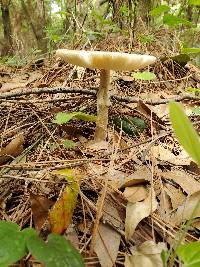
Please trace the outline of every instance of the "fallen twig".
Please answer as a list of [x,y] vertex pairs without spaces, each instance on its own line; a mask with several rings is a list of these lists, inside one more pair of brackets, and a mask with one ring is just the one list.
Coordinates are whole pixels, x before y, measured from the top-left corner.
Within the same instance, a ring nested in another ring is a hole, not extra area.
[[[87,89],[75,88],[63,87],[65,88],[60,87],[56,87],[52,88],[44,87],[46,88],[36,88],[19,90],[14,92],[4,93],[0,94],[0,100],[4,101],[2,100],[14,99],[12,98],[28,95],[34,94],[38,95],[46,93],[55,94],[61,93],[70,94],[75,93],[91,95],[96,96],[97,89],[96,91],[95,88]],[[145,104],[154,105],[164,104],[168,103],[172,101],[176,101],[178,102],[184,100],[200,100],[200,97],[198,96],[193,95],[189,94],[185,94],[165,99],[143,99],[136,97],[125,96],[120,96],[112,94],[111,95],[111,99],[113,99],[121,102],[132,103],[136,103],[140,100],[144,102]]]

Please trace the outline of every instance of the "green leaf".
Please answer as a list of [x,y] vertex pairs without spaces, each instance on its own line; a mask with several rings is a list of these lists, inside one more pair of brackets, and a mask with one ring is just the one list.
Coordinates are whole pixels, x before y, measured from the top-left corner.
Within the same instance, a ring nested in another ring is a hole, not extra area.
[[27,245],[29,250],[33,256],[47,267],[83,267],[84,263],[82,258],[78,251],[74,248],[70,242],[63,237],[55,234],[51,234],[48,236],[48,240],[46,244],[42,239],[37,236],[28,239]]
[[68,113],[60,112],[56,114],[56,117],[54,121],[53,119],[53,123],[55,123],[59,125],[66,123],[71,120],[74,116],[74,113]]
[[181,54],[174,56],[170,57],[170,59],[171,59],[180,65],[184,67],[188,62],[189,60],[190,62],[190,58],[189,55],[185,54]]
[[139,37],[141,43],[145,44],[149,44],[153,42],[155,42],[155,37],[153,35],[149,35],[141,34]]
[[194,114],[200,116],[200,107],[195,107],[197,108],[193,108],[192,111]]
[[5,267],[9,266],[13,264],[22,258],[27,253],[26,242],[27,238],[36,234],[34,230],[32,229],[28,229],[21,231],[18,225],[14,223],[4,221],[0,221],[0,267]]
[[165,5],[160,5],[162,6],[159,6],[151,10],[149,13],[150,16],[160,16],[161,14],[170,10],[170,7],[169,7]]
[[74,141],[66,139],[67,140],[63,140],[63,144],[65,148],[70,149],[75,147],[76,145],[76,143]]
[[56,114],[56,118],[53,121],[53,123],[55,123],[59,125],[66,123],[72,119],[74,118],[78,118],[78,119],[86,121],[90,121],[95,122],[96,120],[96,116],[87,114],[82,112],[76,112],[68,113],[60,112]]
[[130,75],[136,79],[145,80],[152,80],[156,78],[156,75],[154,73],[148,72],[136,72],[138,73],[132,73],[134,74]]
[[188,0],[188,4],[191,5],[199,6],[200,4],[200,0]]
[[121,14],[122,15],[127,16],[129,11],[128,12],[128,8],[126,4],[123,4],[120,8],[119,10]]
[[96,122],[96,116],[87,114],[82,112],[75,112],[75,117],[81,120],[86,121]]
[[177,252],[178,257],[184,262],[184,267],[199,267],[200,265],[200,242],[198,241],[179,246],[176,252]]
[[200,95],[200,88],[187,87],[185,90],[187,91],[185,92],[190,92],[195,94],[196,95]]
[[176,136],[178,140],[183,147],[190,156],[200,165],[200,140],[199,136],[193,127],[192,124],[184,112],[180,104],[173,102],[172,101],[169,105],[170,111],[170,119]]
[[181,53],[188,54],[193,54],[200,53],[200,48],[193,47],[191,48],[183,48],[181,49]]
[[189,26],[193,26],[193,24],[189,21],[185,19],[183,19],[171,14],[167,14],[163,16],[163,23],[166,24],[171,27],[177,26],[181,24],[184,25]]

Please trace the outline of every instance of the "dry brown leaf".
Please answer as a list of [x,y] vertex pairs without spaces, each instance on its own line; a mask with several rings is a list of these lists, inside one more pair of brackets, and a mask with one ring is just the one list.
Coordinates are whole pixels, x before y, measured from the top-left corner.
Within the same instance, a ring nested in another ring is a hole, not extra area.
[[161,252],[164,250],[166,250],[166,247],[164,243],[159,243],[157,244],[152,241],[147,241],[138,247],[133,247],[133,249],[131,249],[132,254],[131,256],[127,255],[125,257],[125,267],[162,267],[163,265],[163,263],[161,257]]
[[33,71],[35,72],[31,72],[27,82],[27,85],[26,86],[30,85],[31,83],[35,82],[41,78],[43,77],[42,73],[41,73],[38,71]]
[[178,207],[177,211],[171,216],[170,220],[173,224],[178,225],[182,222],[189,219],[193,219],[199,217],[200,217],[200,191],[197,192],[187,198],[186,199],[182,205]]
[[76,249],[79,249],[79,240],[78,235],[75,229],[74,230],[74,225],[70,225],[67,230],[66,233],[66,239],[70,241],[71,241],[71,242]]
[[122,152],[128,155],[129,153],[129,149],[128,149],[129,147],[126,141],[124,140],[123,139],[119,133],[117,132],[112,132],[111,135],[112,133],[113,142],[117,144],[119,143],[119,148],[122,149],[126,149]]
[[140,201],[141,201],[147,198],[148,194],[148,191],[146,187],[142,185],[137,185],[130,187],[126,187],[123,193],[123,195],[129,202],[134,203]]
[[20,134],[14,138],[6,147],[0,150],[0,164],[2,164],[11,159],[19,155],[20,155],[23,150],[23,145],[25,141],[24,135],[22,134]]
[[19,88],[23,88],[25,87],[27,83],[25,82],[7,82],[9,83],[4,83],[1,88],[1,93],[8,92],[14,89]]
[[[160,118],[163,118],[164,116],[168,116],[169,112],[169,108],[168,105],[164,104],[160,104],[160,105],[151,106],[151,110]],[[154,96],[148,96],[148,97],[153,99],[153,97],[157,98],[159,97],[155,94],[154,95]],[[156,97],[155,96],[156,95]]]
[[120,171],[113,168],[109,168],[109,172],[108,173],[108,168],[98,164],[90,163],[89,166],[88,172],[94,175],[94,174],[100,176],[104,179],[107,179],[108,177],[109,183],[109,184],[113,186],[113,187],[117,189],[121,187],[121,185],[124,183],[125,177],[128,175],[124,172]]
[[147,166],[141,166],[137,171],[130,175],[125,178],[124,182],[121,186],[121,188],[129,187],[132,186],[147,183],[145,182],[151,181],[151,177],[152,178],[151,172]]
[[200,229],[200,219],[192,223],[192,226],[198,229],[199,231]]
[[101,223],[100,222],[98,231],[94,248],[99,260],[102,267],[110,267],[114,265],[116,260],[119,248],[121,237],[121,235],[109,226],[106,223],[105,225]]
[[191,159],[190,157],[183,153],[181,157],[181,155],[176,156],[169,150],[165,148],[162,145],[152,146],[151,152],[155,158],[162,161],[166,161],[175,165],[190,165]]
[[121,217],[120,218],[119,213],[117,209],[114,205],[114,203],[110,202],[107,198],[104,203],[103,210],[103,221],[107,221],[119,229],[123,229],[123,223]]
[[125,75],[124,75],[120,78],[124,81],[127,82],[132,82],[136,79],[131,76]]
[[173,171],[162,172],[162,176],[167,179],[171,179],[181,186],[181,187],[186,193],[190,195],[191,194],[196,193],[194,192],[200,191],[200,183],[193,178],[193,176],[184,171],[178,170],[171,170]]
[[31,211],[32,211],[34,223],[35,227],[38,232],[40,232],[42,228],[48,219],[48,214],[49,208],[55,203],[51,200],[50,200],[43,196],[32,194],[34,193],[30,192]]
[[185,195],[183,193],[180,188],[177,188],[170,184],[166,184],[164,188],[164,190],[168,195],[170,198],[173,210],[174,209],[175,209],[183,203],[185,199]]
[[158,212],[161,217],[164,221],[168,221],[169,216],[172,210],[170,197],[168,195],[164,190],[163,188],[162,188],[160,196],[159,195],[160,204],[158,208]]
[[155,211],[157,207],[157,203],[154,191],[152,187],[147,198],[143,201],[135,203],[132,203],[128,202],[126,209],[125,229],[125,235],[127,242],[131,238],[139,222],[146,217],[148,217],[151,213]]

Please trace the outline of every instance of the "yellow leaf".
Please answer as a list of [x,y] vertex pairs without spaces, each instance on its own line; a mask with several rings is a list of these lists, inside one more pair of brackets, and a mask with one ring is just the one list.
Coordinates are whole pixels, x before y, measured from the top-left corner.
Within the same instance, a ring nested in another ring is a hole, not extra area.
[[66,230],[70,224],[72,219],[73,213],[76,206],[77,198],[79,192],[78,175],[72,170],[67,169],[63,169],[63,170],[56,171],[55,174],[60,175],[65,177],[69,184],[66,187],[61,197],[55,204],[49,213],[49,218],[51,225],[51,231],[54,233],[60,234]]

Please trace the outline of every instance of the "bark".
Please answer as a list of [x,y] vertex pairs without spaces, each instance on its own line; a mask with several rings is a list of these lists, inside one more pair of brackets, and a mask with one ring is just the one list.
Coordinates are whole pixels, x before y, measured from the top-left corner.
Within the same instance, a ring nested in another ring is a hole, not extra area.
[[42,53],[46,53],[47,51],[47,41],[45,32],[46,20],[44,3],[43,1],[39,1],[37,2],[38,6],[37,11],[38,9],[37,15],[38,13],[37,24],[34,24],[33,20],[27,7],[24,1],[25,0],[21,0],[21,2],[22,8],[26,17],[27,22],[33,33],[36,41],[37,43],[37,47]]
[[6,0],[0,0],[1,9],[2,15],[3,29],[4,33],[3,50],[1,53],[1,55],[5,56],[6,55],[12,55],[13,53],[13,49],[12,32],[10,16],[10,12],[9,8],[10,4],[10,1]]
[[152,1],[150,0],[138,0],[138,15],[145,25],[148,25],[149,23],[149,18],[148,14],[152,7]]

